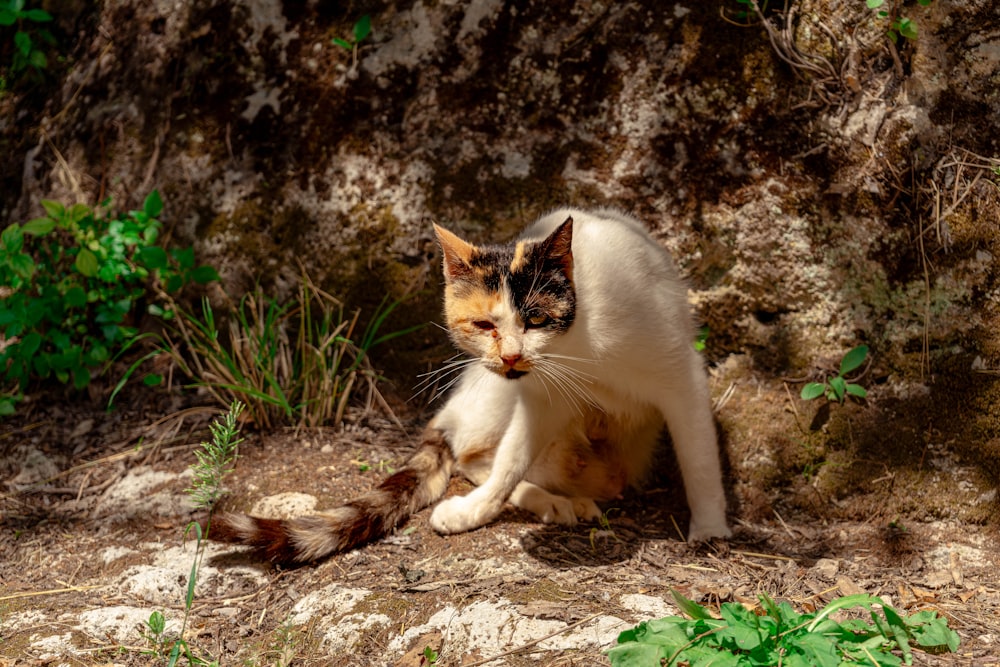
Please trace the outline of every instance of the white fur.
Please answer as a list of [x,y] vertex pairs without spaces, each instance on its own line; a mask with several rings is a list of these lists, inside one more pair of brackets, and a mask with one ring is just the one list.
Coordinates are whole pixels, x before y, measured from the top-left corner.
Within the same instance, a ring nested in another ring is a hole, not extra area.
[[[596,506],[590,498],[565,498],[558,493],[558,473],[545,461],[575,442],[586,442],[594,423],[600,422],[609,442],[623,451],[628,483],[638,482],[649,467],[658,430],[666,421],[677,454],[692,515],[688,539],[699,540],[730,535],[725,516],[725,500],[706,375],[701,358],[692,347],[693,331],[684,288],[667,253],[651,238],[639,222],[619,212],[560,209],[541,218],[521,235],[524,240],[543,240],[570,216],[572,220],[573,283],[576,291],[576,319],[567,331],[559,335],[524,327],[507,303],[493,313],[502,354],[519,353],[529,373],[515,380],[499,374],[500,361],[483,352],[490,340],[468,343],[468,350],[483,360],[467,367],[453,394],[431,424],[442,430],[459,460],[459,467],[478,487],[464,497],[449,498],[435,507],[430,522],[442,534],[471,530],[492,520],[508,499],[548,520],[566,524],[595,518]],[[462,469],[461,453],[495,446],[493,459]]]

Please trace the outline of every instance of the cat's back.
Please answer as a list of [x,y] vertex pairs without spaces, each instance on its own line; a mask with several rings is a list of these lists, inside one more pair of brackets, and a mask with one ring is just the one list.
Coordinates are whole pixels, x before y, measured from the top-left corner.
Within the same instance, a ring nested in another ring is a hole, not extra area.
[[607,287],[675,283],[678,279],[670,256],[651,236],[642,222],[616,209],[585,210],[574,208],[561,208],[543,216],[525,230],[521,236],[522,240],[539,240],[545,238],[569,217],[573,220],[573,242],[574,270],[578,281],[595,281]]

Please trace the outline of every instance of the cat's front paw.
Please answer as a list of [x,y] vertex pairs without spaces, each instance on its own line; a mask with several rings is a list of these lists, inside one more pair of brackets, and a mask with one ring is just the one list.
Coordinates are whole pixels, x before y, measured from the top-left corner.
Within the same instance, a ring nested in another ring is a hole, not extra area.
[[573,499],[574,513],[579,520],[585,522],[593,522],[598,520],[604,514],[592,499],[588,498],[577,497]]
[[443,534],[451,534],[469,531],[486,523],[494,517],[486,507],[467,496],[459,496],[446,499],[437,504],[431,514],[430,523],[434,530]]
[[696,521],[693,518],[689,528],[688,539],[688,543],[706,542],[714,538],[727,538],[731,536],[732,532],[726,522],[724,517],[706,521]]

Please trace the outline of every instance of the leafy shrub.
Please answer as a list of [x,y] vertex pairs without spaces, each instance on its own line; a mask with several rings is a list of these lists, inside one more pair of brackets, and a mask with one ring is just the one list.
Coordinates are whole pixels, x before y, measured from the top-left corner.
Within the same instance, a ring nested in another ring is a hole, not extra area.
[[[777,604],[767,595],[759,596],[763,613],[759,615],[737,603],[722,603],[718,620],[705,608],[673,591],[676,602],[690,618],[671,617],[645,622],[619,636],[618,645],[607,652],[612,667],[655,667],[675,665],[712,665],[718,667],[842,667],[866,665],[893,667],[913,663],[913,646],[934,653],[955,651],[959,644],[959,636],[934,611],[921,611],[909,616],[903,615],[876,597],[862,594],[838,598],[818,612],[800,614],[786,603]],[[834,612],[858,607],[867,610],[872,623],[859,618],[837,622],[831,616]]]
[[11,73],[16,75],[30,69],[37,73],[48,68],[48,58],[39,44],[43,42],[51,46],[57,43],[50,31],[38,25],[51,22],[53,18],[46,10],[35,8],[25,10],[25,0],[0,0],[0,28],[17,26],[13,33],[13,51],[10,67]]
[[[10,415],[31,381],[53,379],[81,390],[90,383],[92,374],[126,346],[138,334],[134,324],[136,304],[149,294],[150,281],[159,281],[167,293],[174,293],[190,282],[206,283],[219,278],[211,267],[195,266],[193,248],[166,250],[157,244],[162,224],[156,219],[162,209],[162,200],[156,190],[147,197],[141,210],[114,216],[105,204],[95,209],[79,203],[68,208],[55,201],[42,201],[47,216],[21,224],[13,223],[0,233],[0,379],[7,392],[0,399],[0,414]],[[168,320],[175,316],[172,309],[154,301],[147,306],[149,313]]]

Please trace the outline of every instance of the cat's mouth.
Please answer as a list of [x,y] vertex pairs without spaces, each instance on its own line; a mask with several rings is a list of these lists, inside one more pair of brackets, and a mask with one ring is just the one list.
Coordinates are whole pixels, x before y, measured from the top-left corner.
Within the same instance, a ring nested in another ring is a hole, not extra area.
[[527,374],[529,371],[519,370],[511,367],[505,369],[502,373],[506,378],[511,379],[517,379]]

